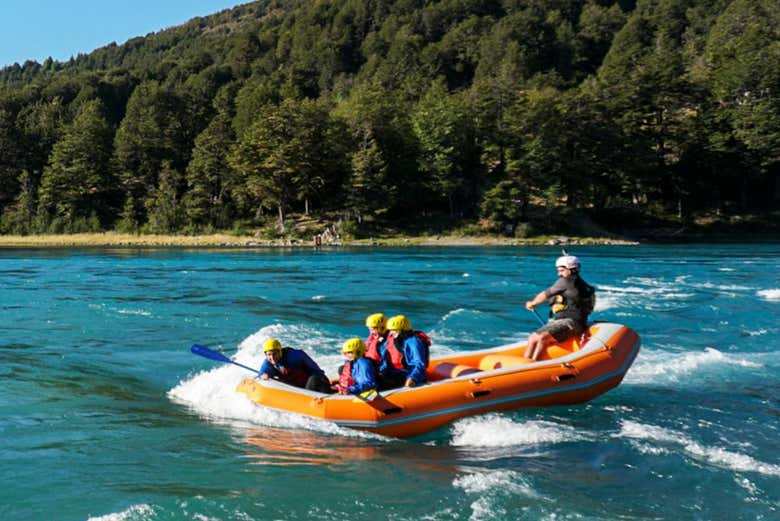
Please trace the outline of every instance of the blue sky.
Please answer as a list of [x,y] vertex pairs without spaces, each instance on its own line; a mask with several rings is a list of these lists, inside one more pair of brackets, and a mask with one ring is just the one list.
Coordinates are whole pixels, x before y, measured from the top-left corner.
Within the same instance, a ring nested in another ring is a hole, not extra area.
[[131,38],[181,24],[194,17],[208,15],[249,1],[245,0],[1,0],[0,5],[0,68],[17,62],[21,64],[28,59],[42,62],[49,56],[58,61],[64,61],[80,53],[88,53],[113,41],[120,45]]

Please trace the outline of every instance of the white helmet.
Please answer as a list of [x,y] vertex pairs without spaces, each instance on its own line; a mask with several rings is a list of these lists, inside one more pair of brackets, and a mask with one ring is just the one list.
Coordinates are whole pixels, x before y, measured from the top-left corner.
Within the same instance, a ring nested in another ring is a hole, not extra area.
[[572,270],[579,270],[581,266],[580,260],[575,256],[568,255],[564,255],[557,259],[555,264],[556,268],[563,267]]

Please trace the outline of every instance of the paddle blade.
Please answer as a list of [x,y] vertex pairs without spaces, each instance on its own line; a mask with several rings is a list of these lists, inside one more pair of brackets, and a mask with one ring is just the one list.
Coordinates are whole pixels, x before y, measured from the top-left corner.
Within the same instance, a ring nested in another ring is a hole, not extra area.
[[371,389],[359,394],[358,397],[361,401],[367,402],[371,402],[376,399],[379,395],[376,389]]
[[232,363],[234,362],[224,355],[218,352],[212,350],[202,345],[194,344],[191,348],[191,352],[197,355],[217,361],[227,363]]

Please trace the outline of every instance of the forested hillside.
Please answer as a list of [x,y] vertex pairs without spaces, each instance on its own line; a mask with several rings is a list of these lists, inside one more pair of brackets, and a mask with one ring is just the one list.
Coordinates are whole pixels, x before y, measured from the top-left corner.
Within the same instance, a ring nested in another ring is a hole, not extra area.
[[352,232],[417,226],[420,222],[477,223],[483,229],[522,235],[568,225],[554,217],[587,215],[617,232],[628,214],[670,215],[682,222],[696,215],[770,214],[780,203],[780,1],[762,0],[266,0],[247,4],[63,62],[13,64],[0,70],[0,233],[75,232],[101,230],[188,233],[251,228],[274,220],[283,226],[290,213],[340,216]]

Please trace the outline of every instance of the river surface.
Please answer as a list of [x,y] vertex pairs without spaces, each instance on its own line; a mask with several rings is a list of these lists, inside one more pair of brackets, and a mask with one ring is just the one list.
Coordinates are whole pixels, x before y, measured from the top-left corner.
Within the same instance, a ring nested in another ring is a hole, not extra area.
[[524,338],[537,324],[522,304],[554,281],[556,248],[406,248],[309,250],[61,249],[0,251],[0,520],[267,520],[274,519],[429,520],[779,520],[780,509],[780,244],[576,247],[570,251],[583,259],[583,277],[599,289],[595,319],[627,324],[640,334],[643,347],[621,386],[586,404],[474,416],[414,439],[395,440],[257,407],[233,389],[249,371],[191,355],[190,345],[200,342],[254,368],[263,360],[258,346],[271,335],[307,351],[333,377],[340,362],[339,346],[347,337],[365,335],[364,317],[373,312],[404,313],[433,339],[432,356],[489,347]]

